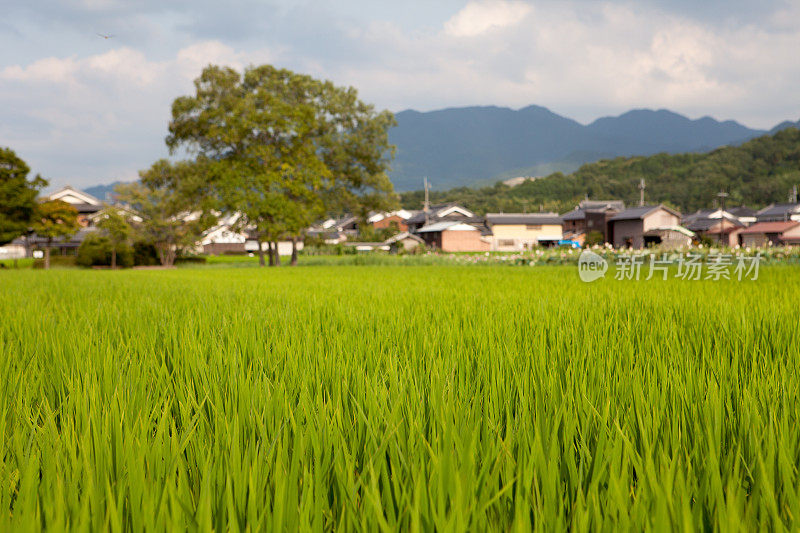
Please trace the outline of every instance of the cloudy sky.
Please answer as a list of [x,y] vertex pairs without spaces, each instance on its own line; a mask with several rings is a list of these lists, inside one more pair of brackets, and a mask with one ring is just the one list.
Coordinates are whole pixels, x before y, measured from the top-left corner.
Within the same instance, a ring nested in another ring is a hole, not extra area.
[[[695,118],[707,115],[720,119],[734,119],[752,127],[768,128],[786,119],[800,119],[800,0],[685,0],[628,2],[612,0],[423,0],[385,1],[181,0],[12,0],[0,22],[0,145],[10,146],[55,185],[85,186],[135,178],[139,170],[167,154],[164,144],[171,100],[192,90],[192,81],[207,63],[240,67],[267,62],[357,87],[363,99],[394,111],[410,108],[425,110],[464,105],[542,106],[585,123],[634,108],[668,108]],[[96,34],[114,34],[110,40]]]

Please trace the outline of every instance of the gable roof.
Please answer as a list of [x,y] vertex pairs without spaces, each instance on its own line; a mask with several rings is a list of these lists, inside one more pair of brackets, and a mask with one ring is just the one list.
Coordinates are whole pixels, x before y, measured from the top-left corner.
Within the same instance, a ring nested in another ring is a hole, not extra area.
[[735,218],[726,217],[720,218],[714,218],[706,217],[688,218],[684,220],[683,226],[693,231],[708,231],[714,226],[722,224],[726,221],[730,223],[735,227],[741,227],[745,225]]
[[562,219],[555,213],[533,213],[529,214],[523,213],[487,213],[485,217],[487,224],[494,225],[550,225],[562,225]]
[[561,217],[563,221],[584,220],[586,217],[586,213],[602,213],[608,211],[623,211],[625,208],[624,202],[620,200],[584,200],[580,202],[579,206],[566,213]]
[[740,207],[735,207],[727,210],[728,212],[737,217],[754,217],[756,214],[756,210],[749,208],[745,206],[738,206]]
[[800,204],[794,203],[780,203],[776,204],[773,204],[755,213],[756,219],[767,221],[771,219],[777,221],[784,219],[788,219],[791,215],[800,213]]
[[424,241],[419,237],[415,235],[408,232],[401,232],[383,241],[383,245],[388,245],[393,244],[400,241],[408,239],[420,243],[424,243]]
[[598,210],[615,209],[621,211],[625,209],[624,201],[620,200],[584,200],[579,203],[579,208],[589,211]]
[[562,215],[561,217],[563,221],[584,220],[586,215],[585,210],[577,207],[572,210]]
[[[465,218],[474,218],[475,214],[471,211],[456,204],[452,203],[441,204],[430,206],[427,215],[428,220],[434,220],[438,218],[450,217]],[[415,224],[424,223],[426,219],[426,213],[423,209],[407,219],[406,223],[411,224]]]
[[781,233],[800,225],[800,222],[794,221],[772,221],[770,222],[758,222],[747,228],[741,230],[740,234]]
[[657,210],[662,209],[680,218],[680,214],[673,210],[663,205],[651,205],[649,206],[640,206],[626,209],[610,219],[610,221],[614,221],[631,220],[642,219],[646,216]]
[[98,199],[96,197],[67,185],[61,189],[47,196],[47,200],[61,200],[76,206],[81,205],[98,206],[102,206],[102,202]]
[[429,224],[417,230],[417,233],[434,232],[439,232],[447,230],[464,231],[481,231],[473,225],[464,223],[459,221],[450,221],[443,221]]

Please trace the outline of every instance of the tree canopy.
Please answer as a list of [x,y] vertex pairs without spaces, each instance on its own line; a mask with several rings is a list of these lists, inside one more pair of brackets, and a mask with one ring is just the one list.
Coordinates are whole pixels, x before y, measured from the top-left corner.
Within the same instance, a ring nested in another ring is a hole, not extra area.
[[46,239],[45,258],[44,265],[47,270],[50,265],[50,249],[54,240],[67,238],[75,234],[81,228],[78,219],[78,211],[70,204],[61,200],[48,200],[37,205],[31,227],[38,237]]
[[40,190],[47,185],[47,181],[43,179],[38,175],[31,180],[27,179],[31,168],[9,148],[0,148],[0,246],[5,244],[25,233],[32,223],[36,212],[37,203],[36,198]]

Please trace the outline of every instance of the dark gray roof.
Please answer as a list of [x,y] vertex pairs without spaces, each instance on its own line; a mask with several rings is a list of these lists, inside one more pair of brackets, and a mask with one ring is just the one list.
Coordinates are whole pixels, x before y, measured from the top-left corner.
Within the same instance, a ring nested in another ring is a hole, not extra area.
[[740,217],[752,217],[756,215],[756,210],[749,208],[745,206],[736,207],[726,210],[735,216]]
[[485,218],[488,225],[511,224],[554,225],[558,225],[562,224],[562,219],[555,213],[534,213],[530,214],[520,213],[488,213]]
[[759,221],[779,221],[787,219],[793,214],[800,213],[800,204],[790,203],[781,203],[777,204],[773,204],[759,211],[755,215]]
[[585,218],[585,211],[580,208],[576,208],[568,212],[561,216],[563,221],[584,220]]
[[79,204],[69,204],[78,211],[78,213],[84,214],[88,214],[95,213],[100,211],[105,207],[102,205],[95,205],[87,203],[83,203]]
[[618,211],[622,211],[625,209],[624,202],[620,200],[585,200],[580,202],[579,206],[562,216],[562,219],[566,221],[577,220],[584,220],[586,213],[602,213],[609,210]]
[[585,200],[580,202],[579,208],[586,210],[596,210],[615,209],[621,211],[625,209],[624,201],[618,200]]
[[692,231],[707,231],[712,228],[712,227],[721,223],[723,219],[719,218],[698,217],[700,218],[695,218],[689,221],[685,221],[683,225],[688,229]]
[[660,209],[664,209],[680,217],[680,214],[671,209],[661,205],[652,205],[648,206],[640,206],[626,209],[610,219],[610,221],[633,220],[640,219],[654,211]]

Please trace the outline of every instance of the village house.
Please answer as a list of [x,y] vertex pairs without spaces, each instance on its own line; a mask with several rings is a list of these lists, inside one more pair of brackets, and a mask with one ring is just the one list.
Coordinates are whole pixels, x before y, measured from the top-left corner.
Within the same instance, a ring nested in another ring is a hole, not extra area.
[[42,198],[42,201],[49,201],[60,200],[69,204],[78,211],[78,222],[83,227],[88,227],[92,224],[91,216],[101,211],[104,207],[103,202],[91,195],[67,185],[61,189],[47,196]]
[[[258,253],[258,242],[249,228],[238,229],[236,226],[241,214],[235,213],[218,219],[218,224],[204,232],[198,245],[198,251],[210,255]],[[286,256],[291,255],[293,243],[289,240],[278,241],[278,249],[279,255]],[[302,250],[304,245],[301,239],[296,244],[296,250]]]
[[432,249],[447,252],[473,252],[490,251],[492,247],[491,231],[485,226],[481,224],[462,222],[455,220],[446,220],[426,225],[418,229],[416,234],[423,239],[426,245]]
[[381,244],[389,247],[389,251],[396,253],[400,251],[411,252],[422,246],[426,245],[424,241],[420,236],[412,234],[406,231],[395,235],[389,238]]
[[744,247],[749,247],[753,248],[771,245],[777,246],[788,245],[796,245],[800,244],[800,221],[791,221],[784,221],[758,222],[751,226],[743,229],[738,232],[738,244]]
[[47,239],[34,235],[17,239],[11,244],[22,249],[32,250],[49,246],[52,255],[74,255],[85,238],[96,230],[95,224],[98,216],[105,207],[102,201],[89,194],[67,185],[55,192],[41,198],[40,201],[47,201],[60,200],[72,206],[78,213],[77,219],[80,229],[68,238],[58,238],[49,243]]
[[663,205],[631,207],[619,213],[609,220],[613,246],[617,248],[634,248],[639,249],[652,245],[659,245],[670,248],[690,245],[694,233],[680,226],[681,214]]
[[[693,232],[698,236],[704,236],[714,241],[727,246],[734,246],[738,244],[738,231],[748,225],[730,211],[719,209],[706,209],[684,216],[682,224],[685,228]],[[747,213],[746,208],[737,208],[737,212],[742,213]],[[749,210],[749,213],[754,214],[754,210]]]
[[537,246],[555,246],[562,238],[562,219],[555,213],[488,213],[485,217],[485,223],[492,235],[492,251],[520,251],[530,249]]
[[598,232],[602,234],[603,242],[611,242],[610,228],[609,223],[610,219],[625,209],[624,202],[619,200],[587,200],[581,201],[578,207],[562,215],[564,238],[576,241],[582,245],[585,241],[586,234],[590,232]]

